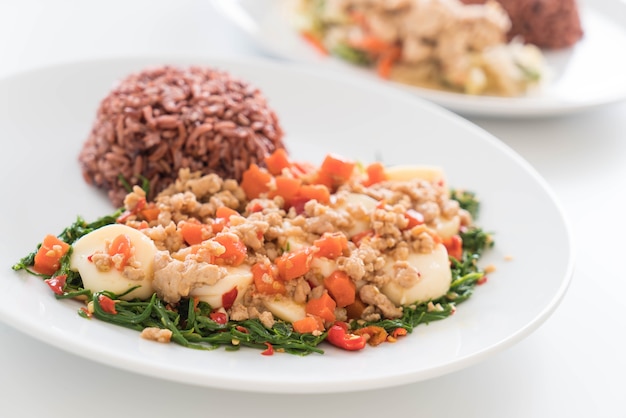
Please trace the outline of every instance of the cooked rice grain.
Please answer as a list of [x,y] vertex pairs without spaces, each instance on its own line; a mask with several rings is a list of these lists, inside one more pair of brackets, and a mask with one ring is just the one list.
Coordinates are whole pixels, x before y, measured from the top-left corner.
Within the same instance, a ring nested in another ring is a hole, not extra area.
[[276,113],[268,107],[266,98],[259,89],[223,71],[197,66],[186,68],[163,66],[146,69],[130,75],[119,83],[101,102],[94,125],[79,155],[84,177],[88,183],[107,191],[113,205],[121,206],[127,191],[124,182],[132,185],[150,181],[149,199],[153,197],[176,179],[180,167],[207,174],[215,173],[224,178],[241,179],[242,174],[251,163],[264,164],[264,158],[278,148],[284,148],[283,135]]

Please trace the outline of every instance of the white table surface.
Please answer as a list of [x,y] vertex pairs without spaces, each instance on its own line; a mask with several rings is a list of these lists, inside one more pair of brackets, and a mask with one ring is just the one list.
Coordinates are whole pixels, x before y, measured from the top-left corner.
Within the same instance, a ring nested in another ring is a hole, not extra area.
[[[277,395],[235,392],[184,385],[122,371],[66,353],[0,323],[0,417],[12,417],[219,416],[379,417],[392,413],[399,416],[494,417],[626,417],[624,401],[626,386],[626,327],[622,318],[626,311],[625,239],[626,173],[626,101],[576,115],[536,120],[507,120],[471,119],[524,156],[548,181],[567,213],[575,240],[576,266],[571,286],[556,312],[535,332],[516,345],[472,367],[428,381],[376,391],[330,395]],[[0,77],[49,64],[94,58],[161,53],[187,53],[207,55],[262,55],[251,42],[213,12],[207,0],[109,0],[102,2],[48,0],[0,1]]]

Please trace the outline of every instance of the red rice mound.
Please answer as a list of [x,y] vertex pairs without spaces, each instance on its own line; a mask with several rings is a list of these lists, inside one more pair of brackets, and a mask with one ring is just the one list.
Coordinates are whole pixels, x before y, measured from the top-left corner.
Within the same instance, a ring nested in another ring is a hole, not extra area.
[[197,66],[182,69],[170,65],[146,69],[130,75],[124,79],[101,101],[94,124],[79,156],[84,178],[89,183],[108,192],[108,197],[114,205],[121,206],[129,185],[142,184],[146,179],[151,183],[148,198],[152,198],[176,179],[180,167],[207,174],[215,173],[224,178],[241,179],[242,174],[252,162],[264,167],[264,158],[278,148],[284,148],[283,133],[276,113],[268,107],[266,98],[259,89],[223,71]]
[[[558,49],[572,46],[582,38],[583,32],[576,0],[496,0],[508,13],[512,23],[512,27],[508,34],[509,38],[520,37],[523,41],[545,49]],[[465,4],[485,3],[486,0],[461,0]]]

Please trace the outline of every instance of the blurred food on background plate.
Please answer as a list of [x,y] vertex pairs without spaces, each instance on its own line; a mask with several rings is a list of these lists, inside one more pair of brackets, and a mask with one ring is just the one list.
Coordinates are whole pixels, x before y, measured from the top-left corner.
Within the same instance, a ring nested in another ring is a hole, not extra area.
[[[519,96],[539,90],[550,74],[540,47],[556,47],[572,45],[582,34],[575,4],[571,0],[561,7],[541,5],[549,1],[528,1],[515,0],[498,2],[491,0],[299,0],[293,12],[295,25],[308,42],[324,53],[333,55],[352,63],[374,69],[380,77],[405,84],[476,95]],[[555,23],[555,16],[562,12],[568,21]],[[532,25],[521,21],[532,17]],[[536,45],[528,40],[541,40]],[[549,23],[552,29],[542,27]],[[518,13],[511,17],[508,13]]]
[[[519,36],[525,42],[547,49],[557,49],[570,47],[577,43],[583,36],[583,31],[578,8],[576,0],[497,0],[509,15],[512,25],[508,35],[509,40]],[[484,4],[488,0],[461,0],[467,4]]]

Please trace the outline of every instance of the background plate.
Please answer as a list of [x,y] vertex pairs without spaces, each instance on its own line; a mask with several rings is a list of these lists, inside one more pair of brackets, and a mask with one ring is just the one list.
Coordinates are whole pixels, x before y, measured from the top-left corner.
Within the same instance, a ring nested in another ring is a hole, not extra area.
[[[304,393],[353,391],[391,386],[432,378],[473,364],[521,340],[546,320],[563,297],[572,273],[571,239],[562,212],[543,180],[524,160],[492,136],[454,114],[395,89],[349,77],[282,63],[190,58],[154,57],[83,62],[46,68],[0,80],[0,125],[4,149],[0,156],[0,190],[5,199],[0,220],[0,319],[17,329],[57,347],[104,364],[160,378],[211,387],[261,392]],[[33,249],[46,233],[58,233],[79,215],[90,221],[114,210],[103,195],[84,183],[76,157],[88,134],[97,106],[116,80],[147,65],[166,64],[204,64],[230,71],[260,87],[281,119],[286,133],[286,143],[295,159],[319,162],[330,151],[366,161],[380,157],[387,164],[437,164],[446,170],[451,186],[476,190],[484,204],[479,224],[496,235],[497,247],[485,257],[484,263],[493,263],[498,269],[451,318],[421,327],[399,342],[353,353],[327,348],[326,354],[301,357],[289,355],[261,356],[257,350],[225,351],[196,351],[173,344],[165,345],[141,339],[137,332],[78,316],[79,302],[57,300],[40,278],[10,271],[13,263]]]
[[332,57],[321,56],[300,38],[290,23],[285,4],[294,0],[234,0],[230,1],[212,0],[214,7],[235,24],[250,35],[251,39],[272,56],[309,64],[318,64],[404,89],[465,116],[520,117],[551,116],[576,112],[626,99],[626,54],[619,52],[626,50],[626,3],[615,0],[595,0],[579,1],[582,25],[585,33],[581,41],[571,48],[544,52],[552,73],[550,81],[539,93],[522,97],[505,98],[467,95],[409,86],[383,80],[372,73]]

